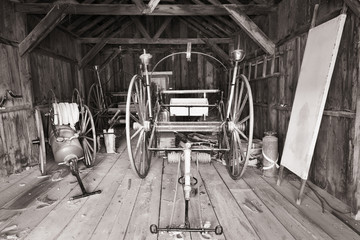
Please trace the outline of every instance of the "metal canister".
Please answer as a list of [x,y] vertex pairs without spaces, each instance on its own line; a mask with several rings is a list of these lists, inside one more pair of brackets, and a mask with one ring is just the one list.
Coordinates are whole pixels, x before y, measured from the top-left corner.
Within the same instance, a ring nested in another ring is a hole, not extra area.
[[49,137],[49,143],[52,149],[55,161],[55,162],[60,163],[68,161],[70,157],[71,158],[75,157],[79,158],[83,157],[83,149],[78,138],[74,137],[76,133],[70,126],[64,125],[56,125],[50,128]]
[[165,109],[163,110],[159,113],[159,121],[162,122],[168,122],[170,118],[170,114],[168,110]]

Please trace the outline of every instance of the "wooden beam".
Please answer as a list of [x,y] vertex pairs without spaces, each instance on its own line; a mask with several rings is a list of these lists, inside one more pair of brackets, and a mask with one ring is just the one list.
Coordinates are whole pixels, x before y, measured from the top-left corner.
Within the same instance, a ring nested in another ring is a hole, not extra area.
[[213,33],[217,37],[223,37],[223,35],[221,31],[220,31],[211,24],[203,17],[199,16],[201,17],[193,17],[189,18],[193,21],[193,24],[199,25],[203,27],[207,30]]
[[169,24],[171,22],[172,18],[173,17],[167,17],[163,22],[159,29],[158,30],[153,37],[153,40],[157,40]]
[[275,54],[275,46],[274,42],[269,39],[261,30],[247,15],[234,5],[224,5],[225,9],[229,12],[232,19],[248,34],[250,38],[256,42],[265,52],[271,55]]
[[194,30],[195,32],[199,33],[199,32],[204,36],[208,38],[213,38],[217,37],[215,34],[201,26],[201,25],[196,23],[195,21],[190,18],[186,18],[182,17],[179,19],[184,23],[190,28]]
[[348,6],[351,10],[351,11],[355,13],[357,17],[360,17],[360,2],[357,0],[344,0],[344,1]]
[[[229,13],[224,7],[224,5],[205,5],[175,4],[171,5],[163,4],[159,4],[152,13],[147,13],[147,15],[162,16],[203,16],[210,15],[212,16],[229,15]],[[79,15],[144,15],[135,4],[70,4],[71,7],[67,8],[65,12],[66,14]],[[15,3],[15,11],[30,14],[46,14],[53,6],[53,4],[47,3]],[[276,8],[263,5],[241,5],[236,7],[248,15],[260,15],[267,14],[276,10]]]
[[[177,45],[186,45],[189,41],[193,44],[197,44],[202,45],[206,43],[201,39],[199,38],[161,38],[155,39],[133,38],[107,38],[106,40],[108,44],[126,45],[129,44],[144,44]],[[208,41],[218,44],[226,44],[233,43],[233,39],[231,38],[208,38]],[[92,43],[92,44],[100,42],[103,39],[99,38],[80,38],[79,41],[84,44],[85,43]]]
[[125,17],[114,17],[116,18],[111,18],[104,23],[100,26],[96,27],[94,30],[87,34],[89,36],[97,36],[111,25],[115,23],[115,22],[119,20],[120,23]]
[[[106,34],[109,32],[105,32],[103,35],[103,38],[98,42],[95,45],[81,60],[79,64],[79,68],[81,69],[87,65],[104,47],[108,42],[108,38],[106,38]],[[124,31],[126,28],[130,26],[132,22],[130,21],[122,25],[121,29],[112,33],[111,36],[114,36],[119,33]]]
[[147,5],[142,1],[144,0],[132,0],[132,2],[134,2],[139,11],[142,13],[147,9]]
[[25,53],[30,51],[38,45],[61,21],[66,15],[65,13],[64,15],[65,10],[67,9],[69,5],[67,4],[60,4],[56,6],[53,6],[50,10],[46,15],[25,38],[19,45],[19,53],[22,57]]
[[100,17],[96,17],[93,21],[89,22],[79,29],[74,30],[77,35],[80,36],[85,32],[92,28],[99,23],[105,19],[105,17],[103,16],[98,16]]
[[100,73],[105,67],[108,63],[109,63],[119,55],[121,51],[121,47],[120,47],[116,49],[115,49],[111,55],[105,60],[103,64],[102,63],[100,67],[99,68]]
[[212,50],[225,64],[227,66],[231,66],[231,63],[229,55],[226,53],[218,46],[214,43],[210,41],[206,38],[202,38],[202,39]]
[[158,5],[160,1],[161,0],[150,0],[148,4],[148,5],[149,12],[147,13],[152,13]]
[[149,34],[143,25],[140,21],[139,18],[131,16],[132,21],[134,22],[140,32],[144,38],[149,39],[151,38]]

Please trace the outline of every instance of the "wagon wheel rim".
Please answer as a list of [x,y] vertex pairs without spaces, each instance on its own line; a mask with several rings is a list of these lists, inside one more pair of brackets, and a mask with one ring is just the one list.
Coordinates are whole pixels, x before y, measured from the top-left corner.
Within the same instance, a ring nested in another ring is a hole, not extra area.
[[252,142],[253,138],[254,115],[253,104],[253,99],[250,85],[247,79],[244,75],[240,75],[236,81],[233,101],[231,105],[230,114],[228,121],[228,127],[227,127],[230,149],[226,159],[226,165],[229,175],[234,179],[238,179],[242,177],[247,167],[251,153]]
[[91,85],[88,96],[87,101],[87,105],[93,114],[93,117],[95,122],[96,130],[100,132],[104,129],[107,124],[107,122],[104,116],[107,114],[107,110],[106,103],[104,97],[102,97],[99,85],[95,83]]
[[35,117],[37,133],[37,139],[39,146],[39,165],[40,171],[42,175],[46,175],[46,150],[44,133],[43,126],[40,109],[36,108],[35,109]]
[[80,106],[83,106],[83,100],[78,89],[75,88],[73,91],[72,98],[72,103],[76,103]]
[[[145,178],[149,172],[151,161],[151,155],[148,149],[150,136],[153,128],[150,123],[149,115],[148,110],[148,103],[149,99],[146,93],[146,88],[142,81],[141,76],[135,75],[131,80],[128,91],[126,106],[126,132],[127,148],[131,166],[134,172],[141,178]],[[134,122],[134,126],[138,126],[134,129],[132,129],[131,123]],[[137,113],[132,112],[133,108]]]
[[81,142],[83,148],[84,154],[84,163],[87,167],[91,167],[93,164],[95,160],[97,147],[95,126],[94,120],[89,108],[85,105],[84,105],[80,108],[79,125],[80,130],[79,133],[79,138]]

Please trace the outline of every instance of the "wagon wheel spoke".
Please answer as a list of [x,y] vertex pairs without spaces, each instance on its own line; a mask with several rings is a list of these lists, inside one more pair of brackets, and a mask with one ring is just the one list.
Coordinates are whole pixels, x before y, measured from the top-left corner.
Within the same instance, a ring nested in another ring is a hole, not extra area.
[[129,113],[132,120],[133,120],[139,123],[140,124],[141,124],[139,119],[137,118],[136,117],[136,116],[131,113]]
[[243,111],[245,106],[248,102],[248,94],[246,94],[241,105],[240,106],[240,107],[237,112],[236,118],[235,118],[236,120],[234,121],[237,121],[241,115]]
[[143,127],[139,128],[131,137],[131,140],[139,134],[143,129]]
[[237,128],[234,128],[236,132],[242,136],[245,140],[248,140],[248,138],[242,131]]

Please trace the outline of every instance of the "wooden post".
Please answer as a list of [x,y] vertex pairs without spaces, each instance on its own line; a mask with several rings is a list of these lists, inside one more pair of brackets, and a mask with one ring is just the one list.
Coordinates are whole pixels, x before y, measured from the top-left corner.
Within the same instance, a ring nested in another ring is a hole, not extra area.
[[302,199],[304,191],[306,184],[307,179],[306,181],[306,179],[302,179],[301,181],[301,185],[297,200],[296,199],[296,204],[299,205],[301,204]]

